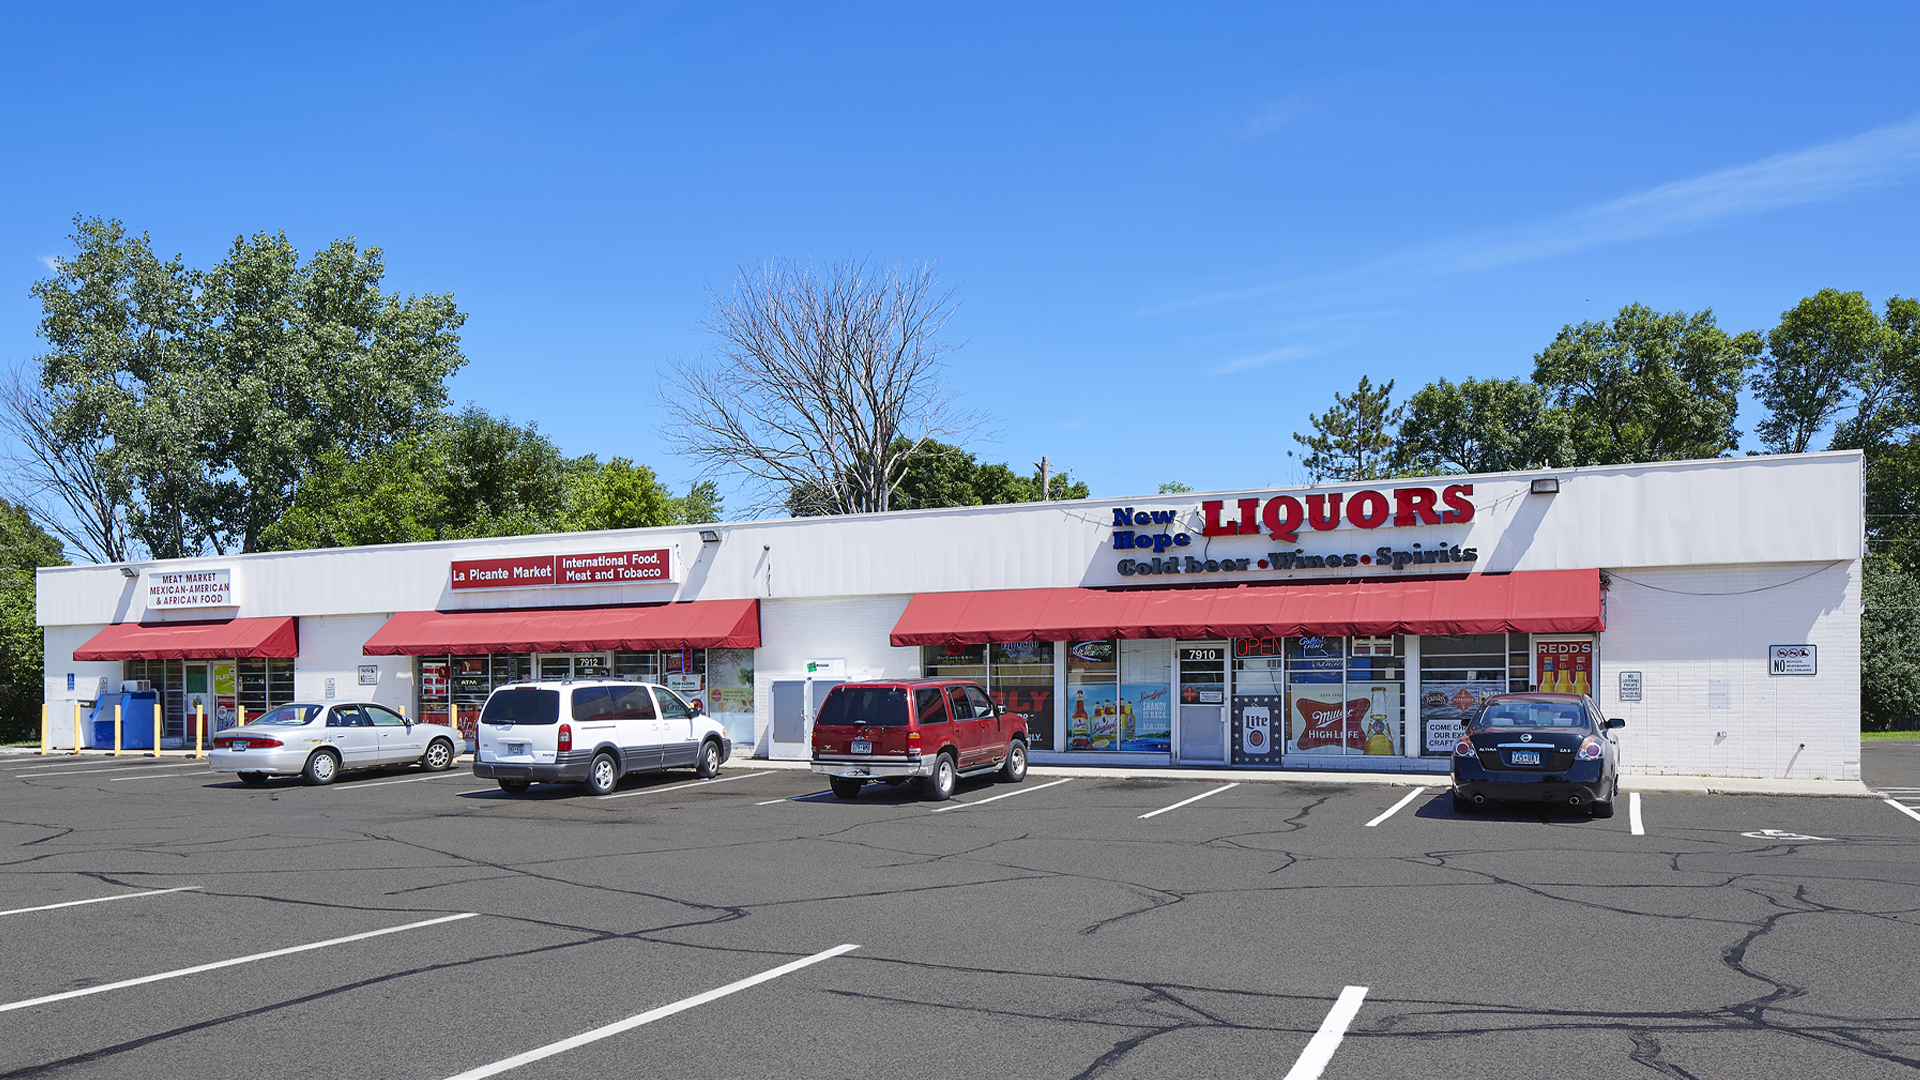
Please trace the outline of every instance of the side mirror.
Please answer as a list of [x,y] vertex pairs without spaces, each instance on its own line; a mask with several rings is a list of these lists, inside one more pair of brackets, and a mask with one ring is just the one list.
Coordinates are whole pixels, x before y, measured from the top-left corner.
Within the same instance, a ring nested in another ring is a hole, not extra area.
[[1618,718],[1613,718],[1606,721],[1607,728],[1624,728],[1626,725],[1626,720]]
[[705,710],[700,702],[696,701],[690,704],[690,708],[692,715],[697,717],[705,714]]

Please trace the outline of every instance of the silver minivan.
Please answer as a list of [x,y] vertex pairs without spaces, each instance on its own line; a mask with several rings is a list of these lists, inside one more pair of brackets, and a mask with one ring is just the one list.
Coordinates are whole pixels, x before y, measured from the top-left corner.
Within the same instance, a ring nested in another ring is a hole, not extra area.
[[665,686],[624,680],[580,680],[559,682],[521,682],[494,689],[481,713],[473,770],[475,777],[495,779],[503,790],[520,793],[536,782],[584,784],[590,793],[601,796],[612,791],[622,775],[690,766],[702,777],[713,776],[731,755],[732,746],[723,726]]

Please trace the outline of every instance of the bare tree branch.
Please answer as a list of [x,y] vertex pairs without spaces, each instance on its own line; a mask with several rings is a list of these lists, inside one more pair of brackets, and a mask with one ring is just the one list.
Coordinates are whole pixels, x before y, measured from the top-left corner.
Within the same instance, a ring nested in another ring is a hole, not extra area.
[[95,562],[123,562],[131,559],[124,513],[125,493],[116,493],[106,472],[99,467],[107,447],[104,438],[86,437],[72,439],[61,436],[54,426],[55,404],[48,392],[16,367],[0,382],[0,431],[11,437],[15,447],[3,457],[9,467],[0,485],[7,498],[26,509],[36,521],[55,532],[72,550]]
[[980,415],[961,410],[940,384],[944,358],[954,347],[938,339],[955,310],[952,291],[936,291],[932,266],[874,268],[860,261],[830,266],[821,271],[776,261],[754,271],[743,268],[730,296],[711,295],[707,328],[721,340],[719,356],[684,364],[667,377],[665,395],[673,421],[666,433],[678,453],[697,461],[704,476],[737,469],[758,489],[751,512],[790,508],[799,497],[820,513],[884,512],[911,458],[929,439],[956,440],[980,426]]

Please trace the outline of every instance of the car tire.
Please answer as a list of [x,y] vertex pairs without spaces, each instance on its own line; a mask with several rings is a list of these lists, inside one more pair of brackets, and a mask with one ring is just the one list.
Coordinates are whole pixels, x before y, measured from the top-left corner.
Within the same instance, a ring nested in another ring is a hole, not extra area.
[[833,794],[842,799],[853,799],[857,797],[863,784],[861,780],[835,776],[830,778],[830,786]]
[[530,785],[530,781],[522,779],[499,778],[496,783],[502,790],[509,793],[518,794],[527,791]]
[[1469,814],[1475,810],[1475,804],[1469,799],[1464,797],[1457,793],[1452,793],[1452,806],[1455,813],[1460,814]]
[[953,756],[945,751],[937,756],[932,773],[921,780],[922,796],[929,801],[945,801],[951,797],[958,783],[957,765]]
[[425,772],[441,772],[451,768],[456,755],[450,741],[442,738],[432,740],[424,753],[420,763]]
[[1011,783],[1018,783],[1024,780],[1028,765],[1027,749],[1024,740],[1015,739],[1010,743],[1007,756],[999,773],[998,779]]
[[1590,804],[1589,809],[1592,817],[1598,819],[1604,819],[1613,818],[1615,811],[1614,802],[1610,800],[1595,800]]
[[313,786],[323,786],[332,784],[337,778],[340,768],[339,758],[332,750],[322,749],[314,752],[307,760],[302,773],[303,782]]
[[250,785],[263,785],[268,779],[266,772],[249,771],[251,772],[240,772],[236,775],[244,783]]
[[603,796],[613,792],[619,777],[618,767],[610,754],[601,753],[594,756],[589,766],[585,785],[590,795]]
[[703,778],[710,778],[717,775],[721,766],[721,750],[719,742],[713,739],[708,739],[702,743],[695,765],[696,776]]

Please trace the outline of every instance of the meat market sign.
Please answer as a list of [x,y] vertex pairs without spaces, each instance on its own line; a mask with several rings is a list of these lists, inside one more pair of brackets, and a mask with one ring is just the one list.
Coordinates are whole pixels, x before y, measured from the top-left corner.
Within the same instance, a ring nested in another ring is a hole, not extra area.
[[451,562],[451,588],[457,591],[467,590],[676,582],[672,548],[580,554],[545,555],[458,561]]
[[227,569],[167,572],[149,572],[146,577],[147,607],[152,608],[180,608],[233,606],[231,570]]

